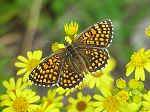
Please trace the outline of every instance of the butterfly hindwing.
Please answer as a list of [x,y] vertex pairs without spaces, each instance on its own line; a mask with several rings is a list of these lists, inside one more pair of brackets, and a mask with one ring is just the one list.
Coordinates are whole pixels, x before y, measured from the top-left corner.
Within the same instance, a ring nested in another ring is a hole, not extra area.
[[73,62],[69,59],[68,59],[64,61],[64,64],[61,71],[58,85],[63,88],[65,89],[69,89],[74,88],[78,85],[79,85],[80,81],[81,83],[84,77],[84,73],[77,68],[74,64],[74,62]]
[[107,50],[108,49],[94,49],[96,48],[92,49],[88,49],[86,48],[84,49],[79,49],[78,53],[79,53],[84,60],[84,61],[86,64],[86,66],[89,72],[97,72],[95,71],[100,70],[107,65],[109,58],[109,54]]
[[105,48],[109,46],[111,41],[112,41],[113,35],[112,37],[113,33],[113,28],[111,20],[106,20],[104,21],[98,22],[95,24],[91,26],[78,35],[73,42],[73,44],[77,45],[81,47],[82,46],[87,46],[96,47]]

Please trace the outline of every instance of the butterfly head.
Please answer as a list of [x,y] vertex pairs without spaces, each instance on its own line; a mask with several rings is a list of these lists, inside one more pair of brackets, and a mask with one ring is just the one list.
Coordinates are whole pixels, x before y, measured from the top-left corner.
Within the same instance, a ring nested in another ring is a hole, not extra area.
[[67,47],[71,44],[69,42],[65,41],[64,43],[65,47]]

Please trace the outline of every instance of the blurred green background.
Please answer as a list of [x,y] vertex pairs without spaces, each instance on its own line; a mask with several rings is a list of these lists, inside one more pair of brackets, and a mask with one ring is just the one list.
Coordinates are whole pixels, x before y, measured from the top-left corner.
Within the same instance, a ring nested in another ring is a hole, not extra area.
[[79,22],[79,29],[78,33],[82,32],[86,28],[91,25],[99,21],[106,19],[111,19],[113,23],[114,27],[114,37],[110,47],[108,48],[110,53],[115,59],[117,62],[117,66],[114,72],[114,78],[125,77],[125,65],[129,60],[132,53],[142,47],[146,48],[146,49],[150,48],[150,38],[147,38],[144,32],[146,27],[150,24],[150,0],[0,0],[0,92],[4,93],[4,89],[2,86],[2,80],[8,80],[10,76],[15,76],[17,70],[14,66],[14,62],[16,61],[16,57],[21,54],[26,56],[26,51],[33,50],[42,49],[44,52],[44,56],[49,55],[50,51],[50,47],[47,41],[52,42],[56,41],[59,42],[63,42],[65,34],[63,26],[66,22],[75,21]]

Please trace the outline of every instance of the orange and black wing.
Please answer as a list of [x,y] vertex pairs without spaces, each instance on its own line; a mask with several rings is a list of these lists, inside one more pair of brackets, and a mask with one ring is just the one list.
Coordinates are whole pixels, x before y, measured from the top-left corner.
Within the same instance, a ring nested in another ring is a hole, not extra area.
[[83,48],[85,49],[79,49],[78,52],[83,59],[86,64],[87,70],[90,72],[97,72],[95,71],[100,70],[106,66],[108,62],[109,58],[109,54],[107,50],[108,49],[94,49],[96,48],[92,49],[93,48],[89,49]]
[[62,69],[60,73],[60,76],[58,84],[59,86],[65,89],[69,89],[74,88],[81,83],[84,77],[84,72],[79,69],[75,64],[73,60],[70,58],[66,58],[63,65]]
[[62,49],[58,51],[45,59],[31,72],[29,76],[29,80],[32,80],[30,81],[40,86],[42,85],[43,86],[52,86],[58,83],[59,76],[61,67],[61,63],[63,54],[63,50]]
[[105,21],[98,22],[95,24],[86,29],[74,39],[73,44],[78,46],[81,47],[86,47],[87,45],[92,47],[96,47],[105,48],[109,46],[111,41],[112,41],[113,35],[113,26],[111,20],[103,20]]

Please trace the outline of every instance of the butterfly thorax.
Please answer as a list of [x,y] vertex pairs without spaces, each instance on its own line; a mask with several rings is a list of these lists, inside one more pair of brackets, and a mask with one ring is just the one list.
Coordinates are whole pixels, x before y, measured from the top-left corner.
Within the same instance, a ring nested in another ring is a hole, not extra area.
[[66,56],[72,56],[76,54],[76,47],[74,45],[70,44],[67,42],[65,43],[66,51]]

